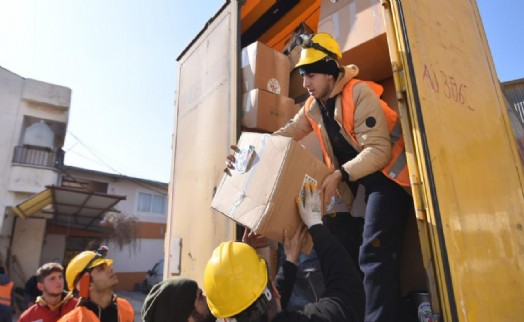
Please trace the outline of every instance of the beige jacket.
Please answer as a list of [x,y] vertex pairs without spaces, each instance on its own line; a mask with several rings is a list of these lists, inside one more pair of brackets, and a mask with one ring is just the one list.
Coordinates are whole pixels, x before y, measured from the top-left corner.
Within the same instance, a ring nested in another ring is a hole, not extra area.
[[[360,82],[353,86],[353,99],[355,107],[354,116],[354,136],[358,143],[357,145],[343,127],[341,93],[345,85],[358,74],[358,68],[354,64],[345,67],[339,75],[330,97],[336,97],[334,118],[341,127],[341,133],[346,139],[359,153],[355,158],[342,165],[349,176],[350,181],[355,181],[372,173],[383,169],[388,163],[391,157],[391,143],[386,121],[378,96],[365,82]],[[294,138],[299,141],[313,130],[308,120],[304,114],[304,106],[291,122],[273,134],[280,135]],[[335,156],[327,133],[324,126],[319,105],[315,100],[308,112],[308,116],[316,123],[320,125],[323,140],[331,160],[336,170],[340,167]],[[338,191],[349,210],[354,198],[349,188],[345,183],[341,182],[338,187]],[[375,125],[371,127],[367,126],[373,122],[365,123],[372,118],[376,119]]]

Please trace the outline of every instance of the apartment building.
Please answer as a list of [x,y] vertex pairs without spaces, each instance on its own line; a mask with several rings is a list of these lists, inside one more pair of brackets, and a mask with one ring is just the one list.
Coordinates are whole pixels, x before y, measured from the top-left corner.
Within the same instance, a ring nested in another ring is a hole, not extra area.
[[0,218],[0,265],[4,265],[18,287],[23,287],[25,282],[41,264],[51,261],[67,264],[68,260],[78,252],[104,244],[110,247],[108,257],[114,259],[115,270],[119,273],[120,281],[119,289],[132,289],[141,283],[148,269],[163,256],[167,206],[167,183],[95,171],[64,165],[64,153],[62,149],[66,134],[72,92],[69,88],[22,77],[4,68],[0,67],[0,150],[0,209],[3,214]]

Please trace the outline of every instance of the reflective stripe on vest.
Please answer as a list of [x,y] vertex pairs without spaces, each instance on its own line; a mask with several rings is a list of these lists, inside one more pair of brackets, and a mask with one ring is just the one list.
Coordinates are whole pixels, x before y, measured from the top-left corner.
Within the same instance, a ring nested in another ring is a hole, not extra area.
[[[380,103],[385,116],[392,146],[391,153],[391,158],[387,165],[381,170],[385,175],[402,186],[406,187],[410,187],[409,176],[406,159],[404,141],[400,121],[396,112],[383,101],[380,97],[384,89],[380,85],[370,81],[364,81],[379,97]],[[354,85],[363,81],[358,79],[352,79],[344,87],[342,91],[342,121],[344,129],[349,135],[353,142],[358,146],[360,145],[357,140],[354,131],[354,114],[355,108],[353,98],[353,89]],[[330,158],[323,140],[320,128],[307,114],[315,98],[309,97],[305,104],[305,114],[316,135],[319,139],[325,162],[330,169],[334,170],[334,166]]]
[[11,306],[11,295],[14,284],[12,281],[4,285],[0,285],[0,304],[6,305],[7,306]]

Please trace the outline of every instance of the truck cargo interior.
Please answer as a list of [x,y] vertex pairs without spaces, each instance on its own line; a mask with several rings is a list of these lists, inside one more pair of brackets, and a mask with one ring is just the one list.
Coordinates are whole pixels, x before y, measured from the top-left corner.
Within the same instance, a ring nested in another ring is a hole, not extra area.
[[[289,95],[294,101],[297,109],[301,107],[308,95],[306,90],[302,86],[302,78],[293,67],[298,59],[300,47],[295,47],[291,50],[293,41],[296,35],[303,33],[328,32],[336,38],[343,53],[341,65],[356,64],[359,68],[359,79],[375,81],[385,87],[382,97],[392,108],[397,109],[396,92],[388,46],[382,6],[380,1],[366,0],[353,1],[347,0],[333,1],[327,0],[275,1],[247,1],[241,8],[241,44],[243,49],[258,41],[288,56],[290,61]],[[404,297],[414,294],[424,293],[428,291],[420,246],[417,223],[413,212],[409,214],[406,230],[401,268],[401,292]],[[309,139],[304,146],[320,158],[319,149],[314,140]],[[242,130],[265,132],[271,132],[279,128],[255,127],[247,127],[243,125]],[[338,19],[344,14],[350,14],[352,19]],[[276,256],[269,253],[265,256]],[[239,228],[237,234],[243,230]],[[269,261],[276,263],[274,259]]]
[[[524,172],[518,149],[476,1],[464,0],[225,0],[223,6],[208,21],[177,58],[178,74],[169,215],[165,246],[167,252],[164,276],[182,275],[201,281],[205,266],[214,248],[222,242],[241,238],[244,226],[272,230],[282,229],[278,216],[294,216],[288,212],[273,211],[276,198],[259,202],[258,196],[245,197],[252,180],[241,187],[240,199],[228,198],[213,202],[214,196],[224,196],[225,183],[242,180],[227,180],[223,161],[246,132],[271,133],[285,125],[302,106],[309,95],[298,71],[293,69],[299,58],[300,46],[292,46],[296,34],[326,32],[336,38],[342,53],[341,65],[355,64],[360,69],[357,78],[381,84],[384,91],[380,97],[400,115],[404,141],[413,198],[412,212],[408,216],[401,257],[400,286],[402,295],[408,307],[420,302],[428,307],[434,321],[519,321],[524,311],[520,304],[524,289],[522,269],[524,262],[523,250]],[[306,177],[289,167],[281,171],[265,166],[266,172],[254,183],[270,192],[281,191],[283,186],[296,196],[302,186],[292,187],[294,180],[280,180],[286,175]],[[320,145],[315,135],[311,133],[298,142],[316,158],[323,159]],[[277,251],[269,247],[261,252],[275,273],[278,266]],[[353,208],[339,211],[363,216],[360,188]],[[260,207],[239,214],[238,204],[255,200]],[[290,164],[285,157],[279,159],[272,162],[282,165]],[[362,236],[359,232],[350,232],[345,235]]]

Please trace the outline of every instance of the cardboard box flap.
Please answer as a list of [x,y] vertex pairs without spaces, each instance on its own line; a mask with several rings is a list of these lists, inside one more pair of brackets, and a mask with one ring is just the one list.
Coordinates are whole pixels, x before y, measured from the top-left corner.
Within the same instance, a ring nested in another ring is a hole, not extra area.
[[[251,145],[255,147],[249,165],[244,172],[233,170],[230,176],[225,174],[210,206],[216,210],[231,218],[238,223],[258,233],[276,241],[283,242],[283,230],[287,229],[292,236],[302,224],[294,198],[299,194],[306,176],[319,184],[330,171],[322,162],[308,152],[297,142],[290,138],[265,134],[244,132],[238,143],[239,148],[246,149]],[[313,245],[310,238],[302,251],[309,253]]]
[[244,149],[251,144],[256,146],[252,156],[252,160],[249,167],[245,173],[239,173],[235,170],[232,171],[232,176],[224,176],[212,202],[211,206],[221,212],[258,233],[262,217],[254,215],[256,214],[265,213],[269,207],[270,201],[274,194],[275,190],[275,185],[265,183],[270,182],[277,182],[280,171],[283,164],[273,163],[272,160],[277,159],[284,159],[289,147],[289,142],[290,138],[280,137],[276,137],[276,139],[269,140],[270,134],[263,134],[244,132],[239,140],[238,145],[239,149]]

